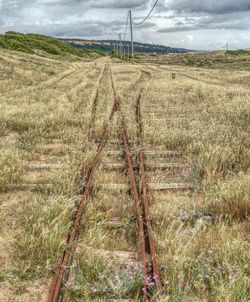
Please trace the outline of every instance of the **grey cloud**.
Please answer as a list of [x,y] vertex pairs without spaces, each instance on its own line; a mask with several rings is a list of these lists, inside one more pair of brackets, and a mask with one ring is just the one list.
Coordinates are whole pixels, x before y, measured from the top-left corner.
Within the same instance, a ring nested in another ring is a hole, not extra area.
[[[70,24],[64,23],[56,23],[52,24],[50,23],[37,25],[33,25],[31,30],[30,24],[23,24],[19,26],[18,31],[25,33],[29,33],[31,32],[38,33],[60,37],[69,37],[67,38],[73,37],[77,38],[78,37],[91,37],[107,35],[113,35],[115,31],[119,32],[123,30],[124,26],[123,22],[116,21],[106,22],[99,20],[91,21],[93,20],[84,20],[86,21],[75,22]],[[15,30],[15,26],[3,26],[4,31]]]
[[89,1],[87,0],[70,0],[72,1],[64,0],[38,0],[37,3],[42,5],[53,6],[72,6],[87,3],[88,5]]
[[247,14],[243,14],[240,20],[236,14],[229,19],[226,15],[215,15],[205,16],[194,18],[188,18],[187,20],[183,19],[183,21],[176,20],[173,24],[174,25],[167,28],[162,28],[157,31],[160,33],[166,33],[191,31],[204,30],[239,30],[244,31],[250,29],[250,21]]
[[158,25],[156,23],[150,22],[147,22],[143,23],[141,26],[140,24],[140,29],[145,29],[152,28],[150,29],[154,28],[158,28]]
[[120,0],[98,0],[92,0],[90,4],[92,7],[101,8],[106,8],[115,9],[113,8],[125,9],[143,7],[148,3],[148,0],[126,0],[128,1]]
[[182,12],[182,11],[199,13],[200,12],[216,14],[221,14],[232,13],[236,12],[249,11],[250,9],[250,1],[248,0],[194,0],[173,0],[170,4],[165,4],[165,8],[174,10],[178,12]]
[[165,19],[171,20],[171,26],[161,28],[157,31],[160,33],[164,33],[183,32],[203,30],[225,30],[229,31],[234,30],[238,30],[243,32],[250,29],[249,13],[250,7],[250,0],[240,0],[236,1],[228,0],[173,0],[173,1],[161,4],[163,9],[170,9],[171,15],[165,17]]
[[[10,30],[16,30],[22,32],[33,32],[52,35],[59,37],[70,37],[106,39],[116,38],[118,33],[123,33],[125,29],[126,15],[129,8],[133,9],[133,16],[134,20],[139,21],[146,15],[154,0],[0,0],[0,32],[4,32]],[[192,35],[196,37],[195,41],[196,45],[191,47],[203,48],[204,44],[214,42],[214,34],[218,40],[226,39],[225,36],[238,40],[247,45],[250,34],[250,21],[249,17],[250,5],[250,0],[160,0],[149,21],[144,23],[139,27],[135,27],[135,39],[140,41],[162,43],[168,45],[172,42],[175,46],[186,47],[188,33],[193,31]],[[204,37],[204,30],[206,30],[206,37]],[[169,33],[176,33],[175,35],[167,34]],[[238,30],[236,34],[233,30]]]

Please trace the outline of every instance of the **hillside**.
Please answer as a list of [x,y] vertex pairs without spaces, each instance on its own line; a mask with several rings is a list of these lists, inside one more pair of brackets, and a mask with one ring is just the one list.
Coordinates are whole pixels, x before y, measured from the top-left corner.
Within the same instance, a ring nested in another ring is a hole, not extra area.
[[98,51],[95,51],[83,48],[77,49],[66,43],[55,38],[38,34],[24,34],[16,32],[7,32],[0,36],[0,48],[2,48],[10,50],[19,51],[31,54],[37,53],[38,51],[42,51],[54,55],[59,55],[64,56],[73,55],[79,57],[102,55],[102,53]]
[[[63,41],[65,41],[77,48],[82,48],[82,47],[93,50],[98,50],[106,52],[110,52],[114,50],[119,44],[119,41],[115,40],[95,40],[73,39],[63,39]],[[153,44],[134,42],[134,48],[135,52],[144,53],[155,53],[159,54],[174,53],[185,53],[190,51],[191,50],[180,48],[174,48],[166,46]],[[128,47],[130,42],[129,41],[125,41],[125,45],[126,49]]]
[[[44,52],[52,55],[86,57],[92,57],[104,55],[104,53],[111,53],[113,50],[118,48],[118,41],[114,40],[105,40],[101,41],[78,39],[59,39],[49,36],[37,34],[24,34],[17,32],[11,31],[1,35],[0,36],[0,48],[16,51],[19,51],[31,54]],[[190,51],[182,48],[175,48],[159,45],[134,42],[134,50],[136,53],[157,54],[180,53],[186,53]],[[125,48],[128,49],[129,45],[129,41],[125,41]]]

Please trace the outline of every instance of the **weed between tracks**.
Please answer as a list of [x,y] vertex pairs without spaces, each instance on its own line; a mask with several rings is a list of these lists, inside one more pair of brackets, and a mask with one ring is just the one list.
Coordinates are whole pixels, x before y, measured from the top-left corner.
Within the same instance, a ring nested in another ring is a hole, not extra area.
[[[139,69],[149,69],[152,76],[139,84],[144,88],[141,101],[145,150],[175,150],[184,153],[179,156],[147,156],[147,163],[177,163],[186,165],[179,169],[152,169],[147,171],[147,180],[152,183],[187,182],[195,185],[195,191],[150,191],[150,213],[163,285],[163,292],[153,295],[152,301],[249,301],[249,213],[250,209],[249,172],[250,157],[249,148],[249,91],[246,80],[249,72],[227,72],[218,70],[192,69],[174,66],[147,67],[113,63],[113,74],[117,91],[121,96],[121,110],[124,115],[132,150],[138,154],[135,112],[138,87],[129,86],[140,77]],[[0,279],[0,301],[45,301],[51,277],[57,265],[59,254],[63,250],[79,193],[75,184],[81,165],[85,176],[95,155],[97,144],[89,136],[93,100],[96,90],[98,77],[103,67],[104,60],[93,62],[65,62],[53,58],[3,51],[4,56],[0,62],[1,75],[0,82],[1,99],[0,135],[0,201],[1,224],[0,247]],[[133,201],[127,192],[112,190],[112,184],[125,185],[129,183],[125,170],[105,171],[106,163],[124,161],[123,155],[109,157],[105,155],[94,179],[94,187],[86,209],[84,230],[80,237],[69,281],[66,285],[65,301],[112,301],[123,298],[138,301],[142,276],[137,254],[138,246]],[[114,104],[108,67],[100,86],[98,104],[96,110],[95,139],[99,139]],[[110,140],[121,139],[121,118],[115,114],[110,130]],[[119,142],[108,145],[106,151],[121,151],[122,147]],[[171,72],[176,72],[176,81],[172,80]]]
[[[250,207],[249,182],[249,130],[249,90],[238,79],[244,74],[231,74],[235,80],[234,85],[227,72],[192,69],[188,70],[180,67],[164,67],[155,73],[155,77],[146,85],[141,102],[145,136],[145,144],[150,144],[164,150],[177,150],[186,153],[186,159],[190,168],[184,172],[184,181],[190,181],[196,185],[196,192],[178,195],[174,193],[164,194],[155,193],[151,198],[151,211],[154,235],[156,239],[158,255],[160,259],[162,278],[166,284],[165,296],[158,301],[165,301],[166,297],[171,301],[247,301],[249,297],[249,258],[248,254],[249,244],[249,211]],[[159,173],[155,175],[150,172],[147,178],[160,179]],[[172,68],[177,75],[175,82],[171,77]],[[178,177],[183,176],[181,172],[177,172],[174,179],[178,182]],[[172,181],[172,176],[165,172],[165,179]],[[181,161],[176,157],[177,162]]]
[[140,286],[142,278],[140,265],[136,260],[137,242],[137,236],[135,230],[135,221],[130,217],[133,217],[133,201],[128,198],[127,194],[120,194],[119,199],[115,193],[101,190],[98,190],[89,201],[85,217],[86,223],[84,233],[79,243],[72,271],[72,279],[68,285],[69,289],[64,301],[73,301],[92,300],[99,301],[137,296]]
[[0,180],[1,200],[0,209],[2,222],[0,241],[1,250],[0,254],[1,266],[1,301],[45,301],[47,294],[49,281],[58,261],[58,257],[65,246],[65,239],[68,234],[71,219],[79,193],[75,182],[82,166],[84,176],[95,155],[96,149],[95,144],[86,144],[88,137],[88,126],[90,122],[92,101],[96,84],[93,80],[99,73],[103,65],[103,59],[96,63],[76,61],[70,62],[32,55],[2,51],[4,56],[0,63],[1,75],[1,97],[0,108],[1,112],[0,123],[1,127],[0,148]]

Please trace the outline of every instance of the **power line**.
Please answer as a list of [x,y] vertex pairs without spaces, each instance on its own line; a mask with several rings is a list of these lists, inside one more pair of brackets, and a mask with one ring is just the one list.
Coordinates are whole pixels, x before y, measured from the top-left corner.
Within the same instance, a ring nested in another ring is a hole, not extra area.
[[142,24],[149,18],[157,4],[159,0],[156,0],[153,6],[146,17],[141,21],[137,23],[136,22],[132,22],[135,23],[133,24],[137,26]]
[[[131,43],[131,47],[132,61],[134,61],[134,51],[133,34],[133,24],[137,26],[142,24],[149,18],[157,4],[159,0],[156,0],[153,6],[145,18],[141,21],[137,23],[132,20],[132,11],[130,10],[128,11],[126,23],[125,30],[123,37],[123,42],[125,42],[126,34],[127,34],[128,22],[130,19],[130,27]],[[123,44],[121,40],[121,33],[120,35],[120,49],[121,51],[122,47],[121,45]]]

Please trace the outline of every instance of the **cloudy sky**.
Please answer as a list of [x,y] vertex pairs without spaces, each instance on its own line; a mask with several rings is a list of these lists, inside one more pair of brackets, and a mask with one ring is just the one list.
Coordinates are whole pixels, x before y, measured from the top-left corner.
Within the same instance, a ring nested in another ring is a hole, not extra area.
[[[159,0],[157,7],[148,21],[141,26],[135,27],[135,41],[154,43],[178,47],[197,49],[218,49],[229,42],[229,48],[250,48],[250,0]],[[52,35],[59,37],[73,37],[91,39],[115,39],[119,33],[123,33],[125,29],[126,17],[128,9],[132,9],[134,20],[139,21],[145,16],[155,0],[0,0],[0,33],[12,30],[28,33],[33,32]]]

